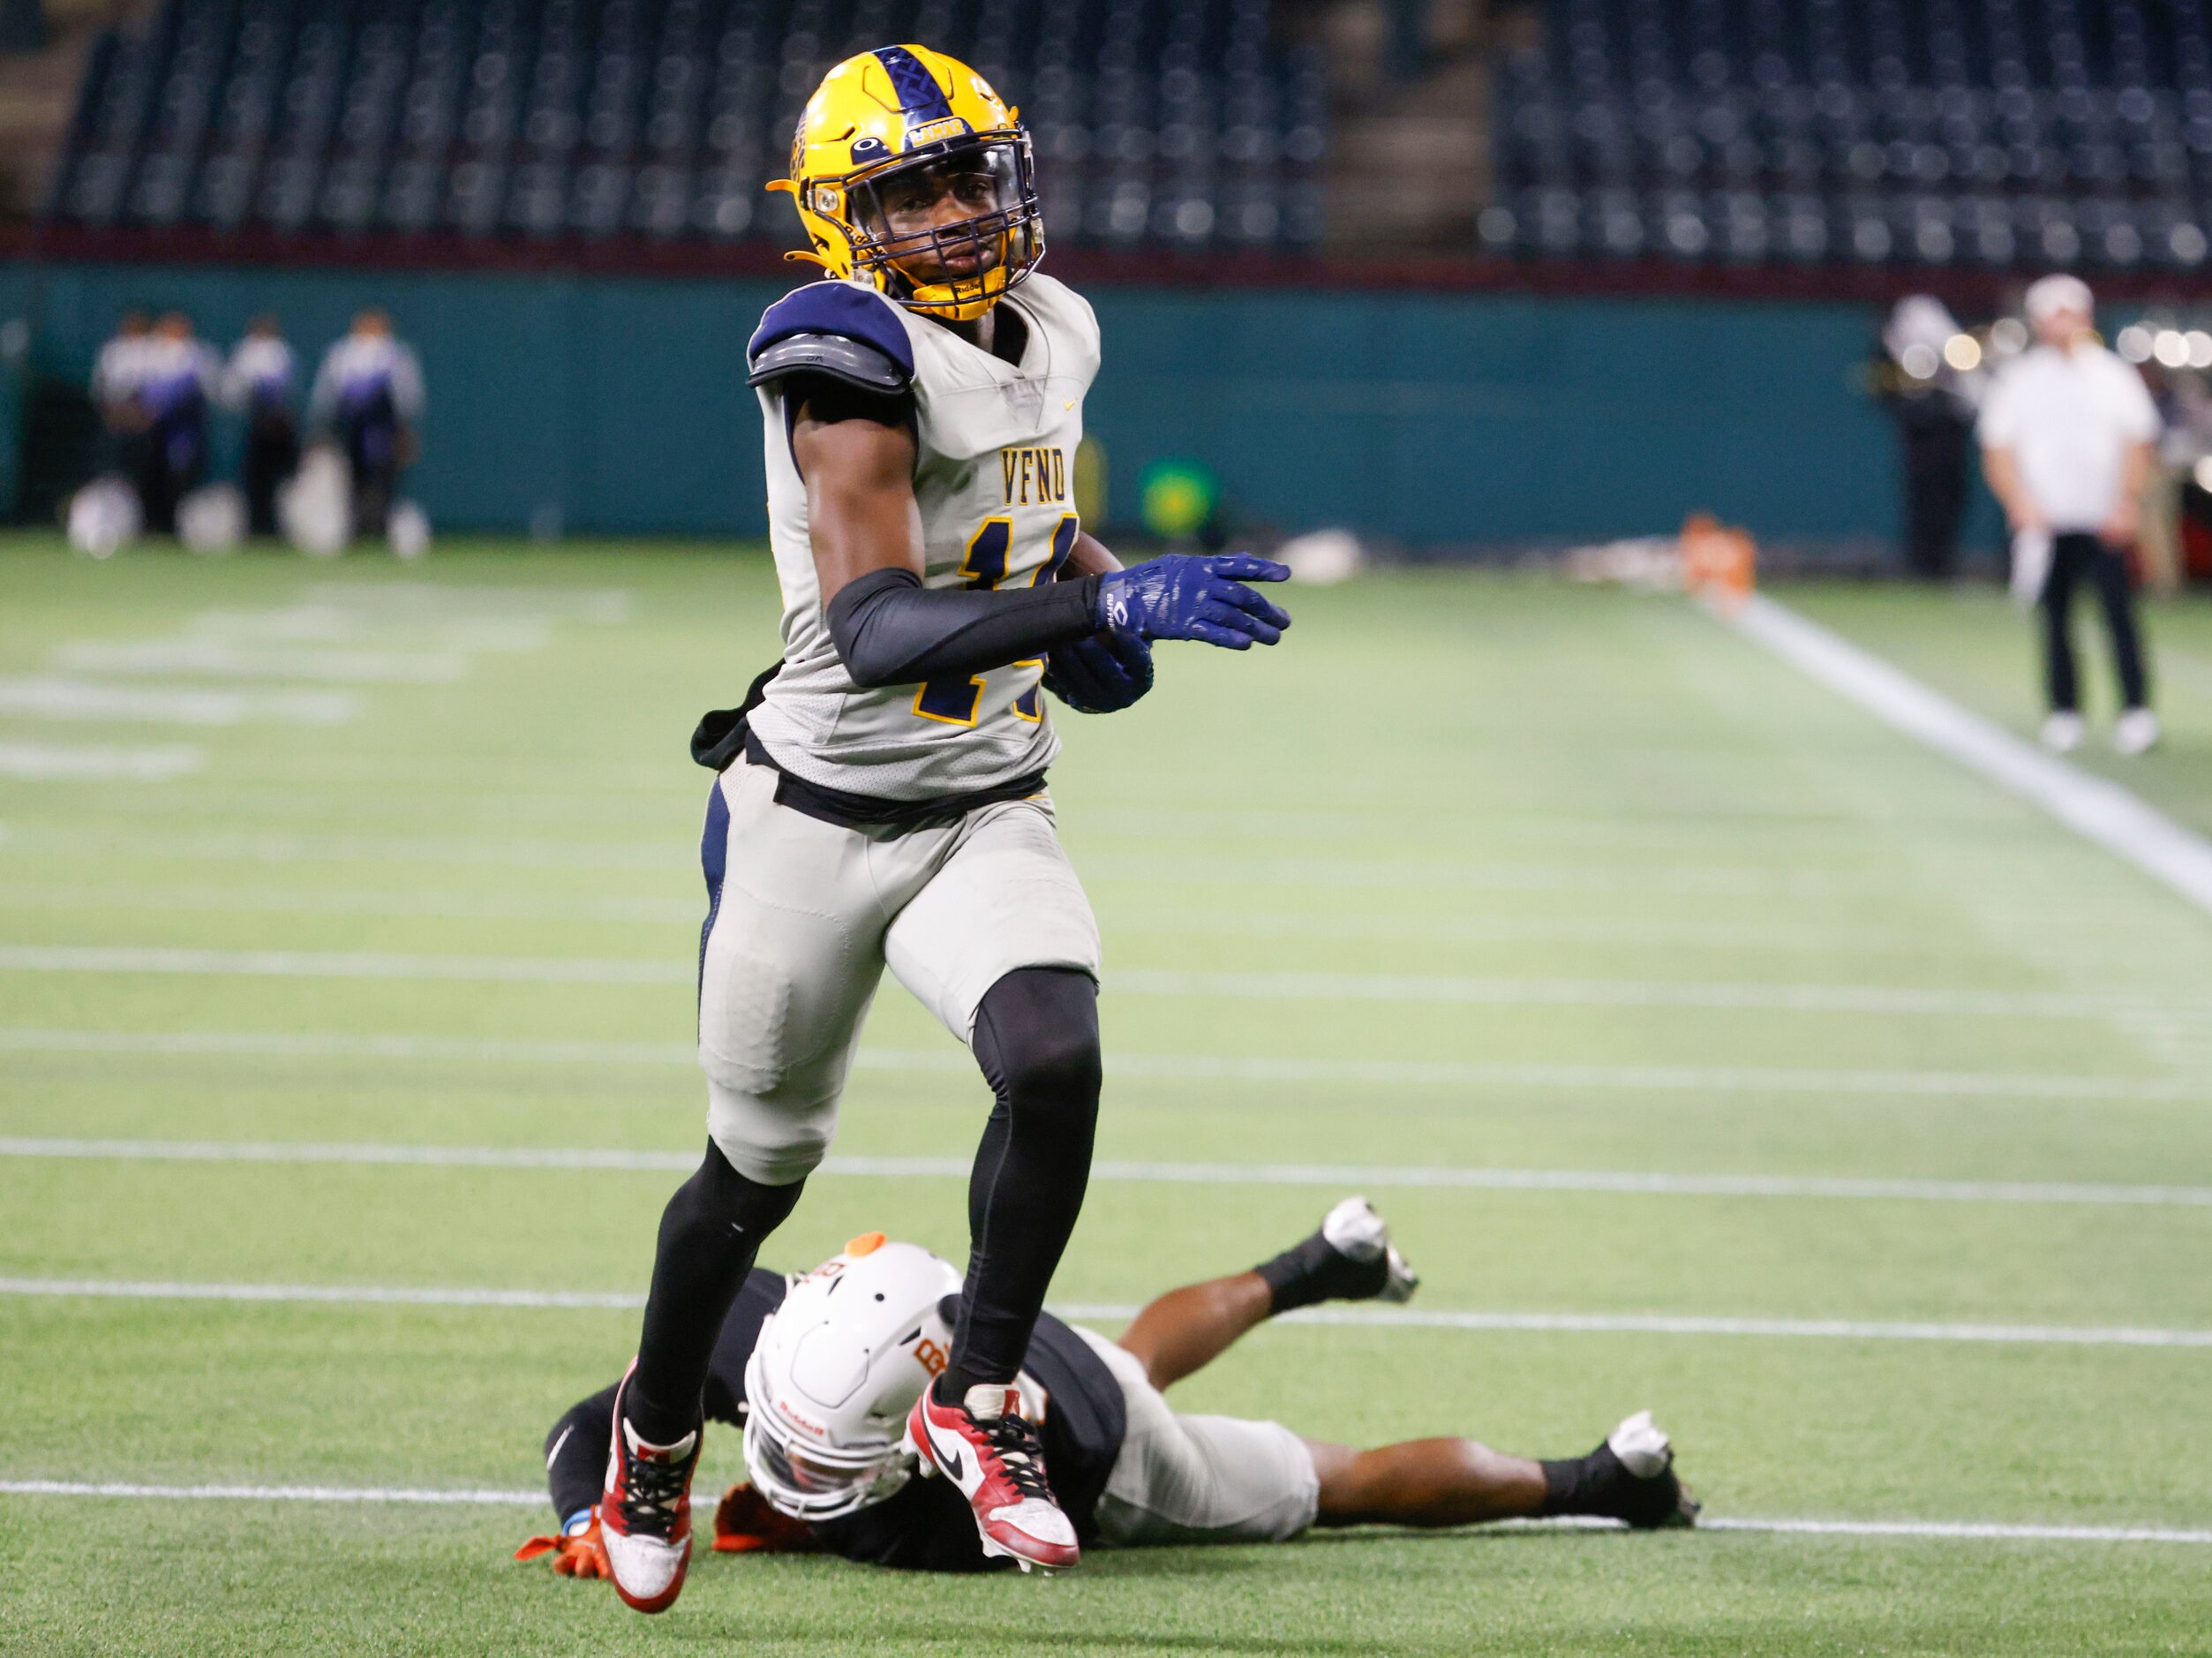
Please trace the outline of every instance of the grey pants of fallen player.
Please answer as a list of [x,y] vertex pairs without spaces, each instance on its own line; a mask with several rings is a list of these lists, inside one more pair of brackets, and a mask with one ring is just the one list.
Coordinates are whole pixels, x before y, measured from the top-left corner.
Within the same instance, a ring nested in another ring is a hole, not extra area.
[[834,825],[775,803],[775,771],[741,761],[721,775],[711,799],[703,853],[711,898],[702,947],[698,1052],[709,1081],[709,1133],[735,1170],[764,1184],[786,1185],[806,1176],[824,1157],[861,1029],[885,966],[961,1042],[967,1043],[982,998],[1005,974],[1025,967],[1067,967],[1098,976],[1101,947],[1090,905],[1057,839],[1051,804],[1044,795],[982,806],[944,823],[898,833]]

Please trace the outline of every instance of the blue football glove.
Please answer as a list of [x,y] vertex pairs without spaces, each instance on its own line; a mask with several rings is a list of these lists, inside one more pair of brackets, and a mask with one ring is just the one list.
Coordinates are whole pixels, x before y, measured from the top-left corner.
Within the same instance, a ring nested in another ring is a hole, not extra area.
[[1055,647],[1049,654],[1042,683],[1069,707],[1080,713],[1103,713],[1125,710],[1150,691],[1155,679],[1150,646],[1136,635],[1117,629],[1109,629],[1070,644]]
[[1102,577],[1095,613],[1101,626],[1133,633],[1144,640],[1175,639],[1193,640],[1225,648],[1245,651],[1255,642],[1273,645],[1291,621],[1287,614],[1244,583],[1285,581],[1290,573],[1286,566],[1244,553],[1227,555],[1165,555]]

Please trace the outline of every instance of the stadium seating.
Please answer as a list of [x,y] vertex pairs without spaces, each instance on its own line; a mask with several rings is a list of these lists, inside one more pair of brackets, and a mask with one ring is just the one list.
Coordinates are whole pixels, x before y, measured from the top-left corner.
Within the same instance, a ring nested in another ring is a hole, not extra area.
[[1057,240],[1199,249],[1299,247],[1319,240],[1326,79],[1313,55],[1271,42],[1268,0],[1073,0],[1069,4],[936,0],[168,0],[142,35],[109,34],[94,51],[49,200],[52,216],[81,225],[477,237],[787,239],[794,227],[761,189],[780,169],[800,104],[827,66],[852,50],[897,40],[924,40],[965,57],[1028,109]]
[[2212,25],[2202,7],[2118,0],[1544,0],[1540,43],[1504,57],[1496,83],[1493,139],[1497,194],[1478,222],[1486,245],[1518,254],[1703,261],[2087,267],[2188,271],[2204,267],[2212,215]]

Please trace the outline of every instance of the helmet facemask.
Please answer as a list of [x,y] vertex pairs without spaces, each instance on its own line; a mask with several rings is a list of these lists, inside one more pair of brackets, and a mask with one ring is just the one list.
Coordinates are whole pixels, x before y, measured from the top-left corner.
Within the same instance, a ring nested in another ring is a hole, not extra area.
[[907,307],[948,320],[969,320],[980,316],[1035,268],[1045,248],[1027,137],[1018,132],[952,143],[937,153],[907,158],[846,181],[846,222],[855,272],[874,275],[888,294]]
[[772,1412],[755,1406],[749,1408],[742,1438],[749,1480],[775,1509],[789,1517],[816,1523],[837,1519],[884,1500],[907,1484],[914,1469],[900,1443],[840,1450],[804,1441],[774,1419]]

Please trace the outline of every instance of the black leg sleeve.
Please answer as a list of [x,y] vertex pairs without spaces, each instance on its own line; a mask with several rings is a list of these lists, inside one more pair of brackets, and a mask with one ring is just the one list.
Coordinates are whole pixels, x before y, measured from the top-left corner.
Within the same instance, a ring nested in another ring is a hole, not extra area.
[[612,1436],[615,1387],[611,1385],[571,1407],[549,1431],[545,1447],[548,1483],[557,1524],[565,1524],[569,1518],[599,1501]]
[[2092,566],[2113,646],[2123,708],[2147,707],[2149,695],[2147,673],[2126,561],[2121,554],[2100,546]]
[[1019,1372],[1051,1278],[1080,1213],[1087,1182],[1102,1074],[1095,982],[1080,969],[1036,968],[1014,970],[993,986],[980,1004],[973,1035],[973,1050],[997,1097],[975,1162],[969,1194],[971,1253],[949,1367],[939,1384],[941,1398],[953,1399],[978,1383],[1012,1382]]
[[2042,599],[2046,684],[2049,704],[2053,712],[2075,712],[2079,705],[2076,667],[2070,636],[2070,615],[2073,590],[2080,565],[2079,537],[2068,535],[2055,538],[2051,567]]
[[698,1425],[710,1361],[723,1325],[764,1241],[796,1206],[804,1181],[779,1187],[760,1184],[737,1172],[711,1141],[702,1167],[673,1195],[664,1213],[635,1373],[625,1400],[626,1415],[642,1437],[652,1443],[671,1443]]

